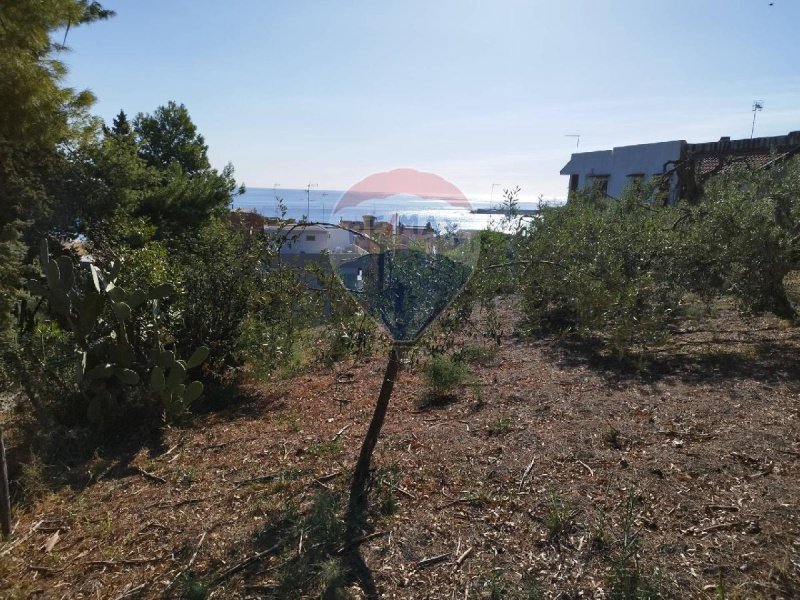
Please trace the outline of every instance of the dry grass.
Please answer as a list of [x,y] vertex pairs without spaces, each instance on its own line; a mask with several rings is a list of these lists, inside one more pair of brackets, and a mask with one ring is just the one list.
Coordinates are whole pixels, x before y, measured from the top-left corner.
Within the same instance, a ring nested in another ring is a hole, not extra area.
[[[385,598],[649,598],[790,598],[800,596],[800,442],[799,432],[800,332],[767,318],[746,323],[726,312],[719,319],[679,330],[669,348],[636,361],[620,362],[588,346],[547,339],[528,343],[506,337],[497,353],[471,368],[486,400],[479,408],[469,393],[449,405],[420,412],[416,404],[423,386],[419,371],[402,373],[375,458],[379,474],[371,526],[379,534],[361,545],[364,556]],[[342,363],[274,385],[254,383],[247,391],[250,399],[198,419],[191,428],[165,430],[160,447],[145,446],[90,478],[91,461],[81,465],[87,485],[58,488],[18,512],[13,540],[0,546],[0,596],[6,598],[319,597],[342,583],[341,563],[319,553],[331,540],[315,541],[318,517],[319,492],[344,500],[349,473],[371,413],[385,363],[381,357],[354,364]],[[275,548],[227,577],[226,572],[243,559]],[[42,547],[58,531],[58,539],[49,552]],[[440,561],[429,565],[422,560],[446,554]],[[352,586],[342,596],[360,597]]]

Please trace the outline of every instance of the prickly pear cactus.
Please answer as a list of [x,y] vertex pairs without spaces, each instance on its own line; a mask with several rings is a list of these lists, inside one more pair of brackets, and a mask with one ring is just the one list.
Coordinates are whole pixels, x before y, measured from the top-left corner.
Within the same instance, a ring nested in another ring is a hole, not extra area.
[[[112,263],[107,271],[90,264],[90,283],[81,286],[71,259],[65,255],[51,260],[46,239],[40,246],[41,277],[27,282],[30,293],[45,300],[50,310],[73,335],[77,346],[76,382],[88,400],[87,414],[92,422],[102,418],[106,406],[114,405],[114,388],[144,386],[140,373],[150,373],[149,388],[153,395],[160,400],[161,407],[168,417],[176,417],[185,412],[203,394],[203,384],[199,381],[186,382],[186,372],[201,365],[208,358],[209,350],[205,347],[198,348],[188,360],[178,360],[171,351],[165,351],[158,335],[159,302],[175,293],[174,285],[166,282],[146,290],[138,289],[128,291],[115,284],[120,265]],[[141,321],[152,324],[145,327],[136,326]],[[141,352],[142,347],[152,348],[149,352]]]
[[204,388],[202,382],[196,380],[186,384],[187,370],[197,367],[207,359],[209,354],[209,349],[204,346],[200,346],[187,361],[177,359],[172,351],[161,351],[154,357],[156,363],[151,370],[150,381],[151,390],[162,400],[164,409],[169,417],[175,417],[188,411],[190,405],[202,395]]

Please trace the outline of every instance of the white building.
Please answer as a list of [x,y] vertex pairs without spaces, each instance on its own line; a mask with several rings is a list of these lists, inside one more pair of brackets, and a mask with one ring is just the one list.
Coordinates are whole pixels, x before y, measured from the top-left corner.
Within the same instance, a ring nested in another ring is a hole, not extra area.
[[569,193],[597,186],[610,197],[619,198],[627,186],[635,181],[646,182],[657,176],[660,189],[659,200],[672,204],[681,199],[695,199],[701,196],[703,183],[709,178],[735,165],[745,165],[751,168],[764,168],[772,162],[800,153],[800,131],[793,131],[786,135],[734,140],[723,136],[718,142],[690,143],[682,140],[618,147],[608,150],[572,154],[571,160],[559,171],[563,175],[569,175]]
[[608,150],[572,154],[571,160],[559,171],[563,175],[570,175],[568,191],[572,192],[597,186],[610,197],[619,198],[627,186],[634,182],[646,182],[654,176],[665,176],[669,184],[669,202],[674,203],[677,199],[678,176],[675,167],[682,157],[682,153],[686,141],[673,141],[618,147]]
[[281,254],[320,254],[324,252],[333,253],[345,253],[354,252],[354,234],[338,227],[331,225],[313,224],[305,225],[264,225],[264,234],[281,244]]

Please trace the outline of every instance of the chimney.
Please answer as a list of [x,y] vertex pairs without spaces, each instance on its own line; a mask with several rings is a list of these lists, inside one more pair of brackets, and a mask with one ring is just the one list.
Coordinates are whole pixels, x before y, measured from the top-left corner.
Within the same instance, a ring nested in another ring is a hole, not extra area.
[[363,215],[362,217],[364,225],[363,233],[368,236],[372,235],[376,218],[375,216],[371,215]]
[[723,136],[725,137],[721,137],[719,141],[721,143],[729,143],[731,138],[728,136]]

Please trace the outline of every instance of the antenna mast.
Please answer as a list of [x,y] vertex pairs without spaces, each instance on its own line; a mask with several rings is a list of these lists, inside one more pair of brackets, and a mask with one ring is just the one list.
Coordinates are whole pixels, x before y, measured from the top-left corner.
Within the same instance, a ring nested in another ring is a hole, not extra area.
[[576,138],[576,151],[579,147],[579,146],[581,135],[579,134],[568,134],[564,136],[567,137]]
[[751,131],[751,135],[750,139],[753,139],[755,125],[757,112],[763,110],[763,105],[764,105],[763,101],[754,101],[752,108],[753,116]]

